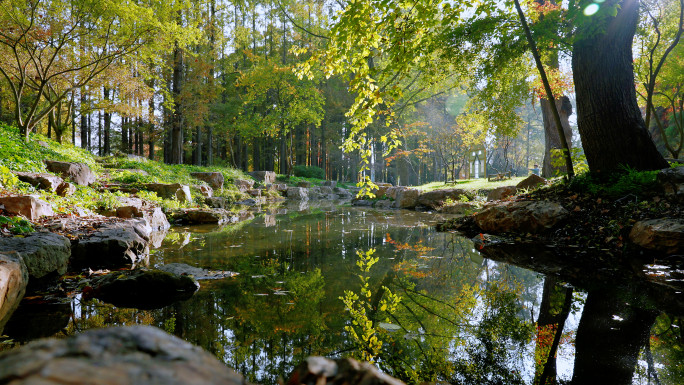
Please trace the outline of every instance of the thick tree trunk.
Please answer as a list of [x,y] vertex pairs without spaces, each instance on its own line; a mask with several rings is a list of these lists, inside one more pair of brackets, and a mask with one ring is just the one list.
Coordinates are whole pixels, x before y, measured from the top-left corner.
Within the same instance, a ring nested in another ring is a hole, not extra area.
[[609,9],[617,4],[620,6],[615,17],[608,16],[601,12],[593,16],[593,20],[581,23],[577,31],[573,48],[572,63],[577,102],[578,127],[590,170],[597,173],[608,173],[627,166],[637,170],[649,170],[665,168],[668,164],[657,150],[648,133],[637,102],[634,83],[632,45],[639,15],[639,5],[637,0],[609,0],[602,4],[602,9]]
[[[551,150],[562,149],[561,141],[559,136],[559,132],[552,116],[551,105],[545,97],[541,102],[542,115],[545,134],[545,150],[542,171],[542,176],[546,178],[554,177],[559,173],[563,173],[567,172],[565,165],[559,167],[553,167],[551,163]],[[572,106],[567,96],[562,96],[555,101],[559,112],[564,133],[569,147],[572,148],[572,130],[569,124],[569,117],[572,113]],[[528,129],[528,138],[529,136],[529,127]]]

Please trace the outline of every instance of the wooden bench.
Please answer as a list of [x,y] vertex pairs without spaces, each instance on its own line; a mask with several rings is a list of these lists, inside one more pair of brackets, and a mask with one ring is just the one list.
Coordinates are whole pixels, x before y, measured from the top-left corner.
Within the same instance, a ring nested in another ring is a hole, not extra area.
[[503,173],[498,173],[488,176],[488,180],[489,182],[507,180],[512,178],[512,173],[513,172],[510,171]]

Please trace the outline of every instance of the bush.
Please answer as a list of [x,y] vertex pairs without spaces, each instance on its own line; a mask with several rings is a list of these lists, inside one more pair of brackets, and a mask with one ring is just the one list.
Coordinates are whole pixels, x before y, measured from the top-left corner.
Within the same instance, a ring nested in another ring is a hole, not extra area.
[[599,196],[604,196],[610,198],[619,198],[631,194],[637,196],[642,196],[657,188],[656,178],[658,171],[637,171],[626,167],[619,172],[615,172],[600,179],[589,173],[585,173],[577,176],[571,181],[570,186],[571,189],[578,192],[584,192]]
[[315,166],[310,166],[298,165],[293,167],[293,171],[294,175],[298,177],[325,179],[325,173],[323,169],[319,167]]

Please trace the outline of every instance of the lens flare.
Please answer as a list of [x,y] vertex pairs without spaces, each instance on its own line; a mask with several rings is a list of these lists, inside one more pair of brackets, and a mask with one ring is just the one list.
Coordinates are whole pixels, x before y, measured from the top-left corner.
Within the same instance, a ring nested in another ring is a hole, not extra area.
[[584,9],[584,15],[589,16],[594,15],[599,9],[599,5],[595,3],[592,3]]

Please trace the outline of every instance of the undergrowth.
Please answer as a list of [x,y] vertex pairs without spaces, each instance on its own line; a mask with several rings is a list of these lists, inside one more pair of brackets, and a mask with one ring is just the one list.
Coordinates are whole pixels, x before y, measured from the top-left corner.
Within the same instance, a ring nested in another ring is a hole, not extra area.
[[616,172],[611,174],[606,177],[599,178],[589,173],[585,173],[578,175],[570,182],[569,187],[572,191],[615,199],[630,195],[641,196],[657,188],[656,177],[659,171],[639,171],[629,168],[625,168],[620,172]]

